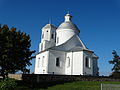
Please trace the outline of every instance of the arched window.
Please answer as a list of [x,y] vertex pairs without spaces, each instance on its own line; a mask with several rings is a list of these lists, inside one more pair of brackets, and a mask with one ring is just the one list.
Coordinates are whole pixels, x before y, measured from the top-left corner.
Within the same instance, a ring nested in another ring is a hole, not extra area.
[[56,66],[59,67],[60,67],[60,61],[59,57],[57,58],[56,59]]
[[55,42],[56,44],[56,34],[54,34]]
[[90,68],[90,60],[87,56],[85,59],[85,66],[89,68]]
[[70,67],[70,57],[67,57],[66,61],[67,67],[67,68]]
[[54,39],[54,34],[51,34],[51,39]]

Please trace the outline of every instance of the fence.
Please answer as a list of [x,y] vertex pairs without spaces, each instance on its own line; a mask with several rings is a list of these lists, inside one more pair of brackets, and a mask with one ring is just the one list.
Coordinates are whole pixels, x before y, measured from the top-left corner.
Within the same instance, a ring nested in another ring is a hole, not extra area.
[[120,84],[101,84],[101,90],[120,90]]

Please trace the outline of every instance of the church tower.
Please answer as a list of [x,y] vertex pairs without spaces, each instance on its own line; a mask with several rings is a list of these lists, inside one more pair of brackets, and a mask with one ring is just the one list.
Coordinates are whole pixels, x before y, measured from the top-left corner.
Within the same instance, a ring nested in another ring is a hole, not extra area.
[[54,46],[55,46],[56,38],[55,40],[56,36],[56,27],[54,25],[50,24],[46,24],[42,29],[41,42],[39,46],[39,52],[42,51],[43,51]]

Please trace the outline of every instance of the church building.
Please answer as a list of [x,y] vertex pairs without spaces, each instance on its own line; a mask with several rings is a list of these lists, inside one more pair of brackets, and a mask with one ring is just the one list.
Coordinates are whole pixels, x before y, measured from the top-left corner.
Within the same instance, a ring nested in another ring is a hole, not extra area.
[[52,24],[47,24],[42,28],[41,41],[39,45],[39,52],[36,56],[35,67],[35,74],[47,74],[64,75],[86,75],[97,76],[98,74],[98,56],[92,51],[87,48],[81,40],[79,36],[80,32],[79,28],[72,22],[72,16],[69,14],[67,14],[63,17],[65,18],[64,22],[59,25],[59,27],[56,27]]

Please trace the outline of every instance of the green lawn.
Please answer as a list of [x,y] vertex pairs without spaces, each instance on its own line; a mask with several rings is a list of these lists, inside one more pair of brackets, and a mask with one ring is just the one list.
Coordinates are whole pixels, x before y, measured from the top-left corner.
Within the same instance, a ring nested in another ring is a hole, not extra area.
[[[100,87],[101,83],[106,84],[104,83],[109,84],[120,84],[120,82],[107,82],[93,81],[76,81],[78,82],[66,83],[57,85],[48,87],[46,90],[100,90]],[[16,85],[18,86],[14,89],[17,90],[45,90],[43,89],[32,89],[29,87],[28,87],[21,83],[21,85]],[[0,85],[1,87],[1,82]]]
[[[77,81],[79,82],[67,83],[63,84],[50,87],[48,87],[48,90],[100,90],[100,87],[101,83],[115,84],[120,84],[120,82],[104,82],[94,81],[96,82],[90,81]],[[38,89],[41,90],[43,89]]]

